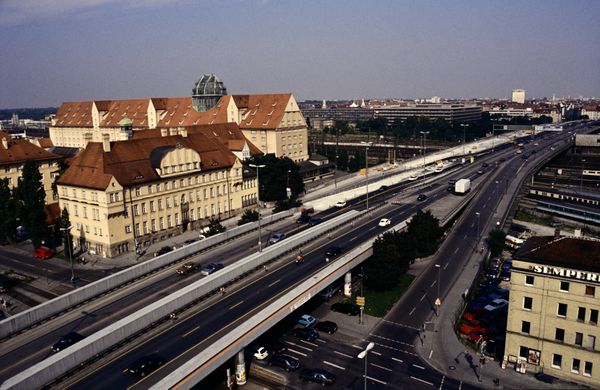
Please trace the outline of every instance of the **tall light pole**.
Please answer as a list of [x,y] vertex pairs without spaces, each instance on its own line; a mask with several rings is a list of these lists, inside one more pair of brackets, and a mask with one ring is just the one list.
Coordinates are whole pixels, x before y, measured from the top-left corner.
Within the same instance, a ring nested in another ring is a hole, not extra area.
[[462,154],[464,157],[465,153],[466,135],[466,127],[470,125],[468,124],[461,123],[460,125],[463,129],[463,149]]
[[359,353],[357,357],[360,359],[364,359],[365,363],[364,368],[364,389],[366,390],[367,388],[367,356],[369,351],[374,348],[374,343],[370,342],[365,349]]
[[426,149],[426,135],[430,134],[429,133],[429,131],[420,131],[420,135],[421,133],[423,137],[423,169],[425,169],[426,161],[425,163]]
[[69,258],[71,266],[71,283],[75,283],[74,267],[73,263],[72,254],[72,250],[70,238],[70,230],[74,227],[71,225],[69,226],[64,228],[60,228],[60,231],[65,232],[66,232],[67,237],[67,241]]
[[436,315],[439,316],[439,307],[441,306],[440,287],[440,273],[441,268],[440,264],[435,264],[435,268],[436,267],[438,271],[437,280],[437,297],[435,302],[436,310]]
[[581,161],[582,165],[582,170],[580,180],[580,192],[582,195],[583,191],[582,188],[583,184],[584,166],[585,161],[586,163],[586,159],[582,159]]
[[368,153],[369,147],[373,143],[369,142],[366,142],[362,141],[361,143],[365,144],[365,161],[366,169],[365,167],[366,187],[366,207],[367,213],[369,210],[369,195],[368,186],[369,182],[368,173]]
[[290,174],[291,170],[287,170],[287,181],[286,194],[288,199],[288,201],[291,195],[291,190],[289,182],[290,176]]
[[255,168],[256,168],[257,180],[257,201],[258,223],[258,251],[262,253],[261,232],[261,224],[260,203],[260,198],[259,194],[260,190],[259,177],[259,168],[263,168],[266,166],[263,164],[259,165],[253,164],[249,164],[250,167]]
[[479,242],[480,236],[480,213],[478,212],[476,212],[477,220],[477,239]]

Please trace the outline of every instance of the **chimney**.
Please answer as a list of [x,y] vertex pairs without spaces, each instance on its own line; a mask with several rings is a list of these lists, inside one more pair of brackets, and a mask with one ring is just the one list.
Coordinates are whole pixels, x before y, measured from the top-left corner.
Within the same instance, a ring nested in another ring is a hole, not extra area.
[[161,137],[166,137],[168,134],[168,129],[164,128],[161,128]]
[[8,141],[5,136],[4,138],[3,136],[2,141],[3,147],[8,150]]
[[103,148],[104,152],[110,152],[111,150],[110,139],[110,135],[108,134],[104,134],[102,135],[103,141]]
[[91,133],[87,132],[89,133],[84,133],[83,137],[84,141],[84,146],[83,144],[84,149],[90,141],[91,142],[93,137],[92,133]]
[[182,137],[186,138],[188,134],[187,129],[183,127],[180,127],[179,129],[179,133]]

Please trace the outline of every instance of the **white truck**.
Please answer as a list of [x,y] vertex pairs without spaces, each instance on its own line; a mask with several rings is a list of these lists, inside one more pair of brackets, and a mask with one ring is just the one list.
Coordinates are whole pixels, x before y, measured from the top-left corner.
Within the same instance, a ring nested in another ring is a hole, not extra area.
[[454,192],[459,195],[463,195],[469,192],[471,188],[471,184],[470,179],[460,179],[456,181],[455,186]]

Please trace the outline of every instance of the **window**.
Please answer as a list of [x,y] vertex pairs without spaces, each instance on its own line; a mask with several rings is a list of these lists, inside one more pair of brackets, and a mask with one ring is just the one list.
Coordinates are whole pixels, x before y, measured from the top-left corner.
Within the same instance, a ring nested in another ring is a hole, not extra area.
[[583,344],[583,334],[578,332],[576,332],[575,335],[575,345],[582,346]]
[[587,362],[586,360],[584,367],[584,373],[582,373],[586,376],[591,376],[592,374],[592,370],[593,366],[592,362]]
[[170,200],[170,199],[168,196],[166,199],[166,207],[167,209],[171,207]]
[[591,309],[590,312],[590,321],[589,319],[590,324],[597,324],[598,320],[598,310],[594,309]]
[[553,354],[552,365],[555,368],[559,368],[560,370],[562,363],[562,355],[558,354]]
[[575,358],[573,358],[571,370],[573,372],[578,373],[580,369],[580,360]]
[[127,233],[131,233],[131,227],[130,225],[126,225],[125,228],[125,232]]
[[567,313],[567,304],[561,303],[559,303],[558,306],[557,315],[561,317],[566,317]]
[[140,228],[139,223],[136,223],[135,226],[135,235],[138,236],[140,235]]
[[583,322],[585,321],[585,317],[586,309],[583,307],[579,307],[578,310],[577,321],[579,322]]
[[151,221],[151,228],[152,232],[155,232],[156,230],[156,221],[157,220],[153,219]]
[[591,296],[595,296],[595,287],[593,286],[586,286],[585,289],[585,295]]
[[154,201],[150,201],[150,211],[153,212],[155,211]]
[[557,341],[564,342],[564,336],[565,332],[564,329],[558,328],[556,328],[555,333],[555,340]]
[[527,310],[532,310],[532,304],[533,298],[531,297],[524,297],[523,300],[523,308]]
[[528,347],[520,346],[519,355],[521,357],[527,358],[528,356]]
[[533,286],[534,282],[534,276],[530,275],[526,275],[525,280],[525,284],[528,285]]
[[162,210],[163,209],[162,204],[162,199],[158,199],[157,202],[158,210]]
[[163,217],[160,217],[159,220],[159,226],[160,230],[163,230],[164,228],[164,221]]
[[142,214],[146,214],[147,210],[146,209],[146,204],[144,201],[141,205]]
[[135,187],[135,194],[136,196],[140,196],[141,194],[141,190],[138,186],[136,189]]
[[138,215],[138,207],[137,205],[133,205],[133,215],[136,216]]
[[522,321],[522,325],[521,330],[522,333],[529,334],[530,332],[530,325],[531,325],[529,321]]
[[143,230],[144,234],[148,234],[148,226],[147,221],[144,221],[143,224]]
[[560,284],[560,291],[564,292],[568,292],[569,291],[570,283],[565,281],[561,281]]
[[589,348],[591,350],[595,350],[595,343],[596,337],[593,335],[588,335],[588,339],[587,348]]

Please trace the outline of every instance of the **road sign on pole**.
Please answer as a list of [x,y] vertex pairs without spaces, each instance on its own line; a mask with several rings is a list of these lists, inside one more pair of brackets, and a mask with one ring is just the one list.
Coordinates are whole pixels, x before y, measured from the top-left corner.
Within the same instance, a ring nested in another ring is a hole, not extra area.
[[356,299],[356,304],[360,306],[365,306],[365,297],[359,296],[357,296]]

